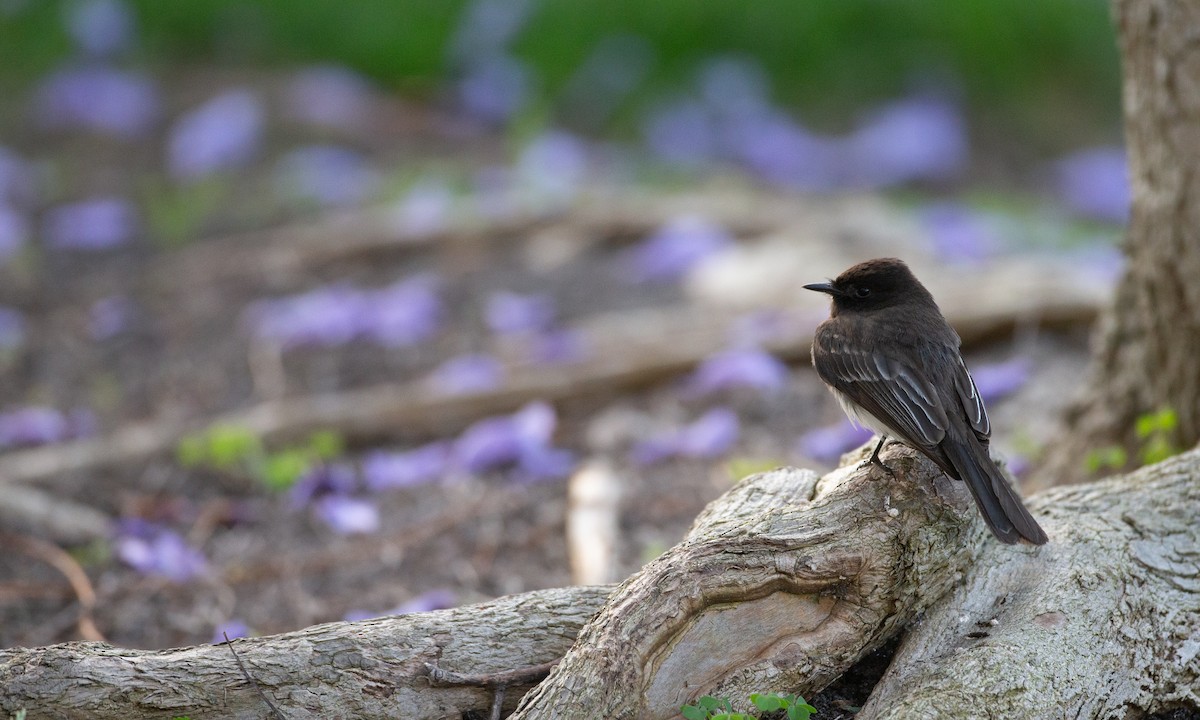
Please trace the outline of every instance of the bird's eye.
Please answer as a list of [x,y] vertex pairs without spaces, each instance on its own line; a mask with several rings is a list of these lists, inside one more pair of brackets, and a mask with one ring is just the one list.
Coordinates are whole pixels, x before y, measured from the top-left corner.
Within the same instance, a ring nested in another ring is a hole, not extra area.
[[857,287],[854,292],[855,296],[859,298],[865,298],[871,295],[871,289],[867,287]]

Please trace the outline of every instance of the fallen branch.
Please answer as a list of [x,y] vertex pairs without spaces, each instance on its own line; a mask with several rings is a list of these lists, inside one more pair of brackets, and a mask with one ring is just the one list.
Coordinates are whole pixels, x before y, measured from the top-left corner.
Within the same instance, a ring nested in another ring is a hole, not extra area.
[[[532,399],[557,400],[594,393],[609,395],[642,387],[687,372],[708,356],[728,346],[733,314],[702,307],[677,307],[595,317],[579,328],[591,353],[582,362],[553,366],[524,364],[509,366],[505,383],[497,389],[448,396],[437,392],[426,382],[392,383],[322,395],[273,400],[194,423],[153,422],[127,427],[107,436],[11,452],[0,456],[0,482],[29,482],[49,479],[67,473],[130,462],[172,452],[182,437],[212,423],[224,423],[246,428],[269,442],[300,438],[316,430],[334,429],[355,441],[393,436],[401,429],[411,436],[453,433],[482,416],[514,410]],[[1103,296],[1091,291],[1068,292],[1059,277],[1027,278],[1016,293],[1001,272],[1002,283],[992,286],[983,278],[963,283],[955,292],[968,293],[975,299],[948,302],[948,318],[967,344],[1011,332],[1021,324],[1033,322],[1043,326],[1077,325],[1091,320]],[[787,359],[806,364],[813,328],[821,312],[807,317],[791,317],[782,332],[765,343],[766,348]]]
[[[742,699],[750,692],[793,691],[810,697],[874,649],[899,636],[900,650],[861,717],[967,717],[979,714],[1101,718],[1197,707],[1200,682],[1200,584],[1196,580],[1200,543],[1200,450],[1096,485],[1052,489],[1029,501],[1052,540],[1040,548],[1000,545],[989,537],[963,488],[910,451],[894,444],[882,453],[896,477],[856,467],[866,448],[826,477],[788,468],[748,478],[703,511],[686,539],[619,586],[540,591],[450,611],[320,626],[289,634],[238,641],[247,667],[285,715],[460,719],[466,712],[489,712],[495,696],[485,688],[429,684],[427,663],[457,675],[497,677],[562,658],[549,677],[523,698],[513,718],[675,718],[679,705],[705,693]],[[262,705],[219,645],[155,652],[115,649],[103,644],[71,643],[43,648],[0,650],[0,712],[29,708],[32,717],[167,718],[174,714],[218,712],[224,717],[262,717]]]

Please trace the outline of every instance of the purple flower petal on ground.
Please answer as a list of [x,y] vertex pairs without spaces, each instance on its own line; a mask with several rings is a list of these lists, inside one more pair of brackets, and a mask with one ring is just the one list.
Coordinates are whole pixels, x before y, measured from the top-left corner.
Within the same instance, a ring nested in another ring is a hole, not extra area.
[[38,193],[38,180],[37,173],[33,166],[15,153],[0,145],[0,207],[27,208],[36,201]]
[[143,75],[97,66],[59,70],[47,77],[38,89],[35,103],[37,116],[50,129],[73,129],[78,128],[130,138],[140,135],[149,129],[160,115],[160,100],[154,84]]
[[294,120],[313,125],[349,130],[361,128],[367,123],[371,112],[372,96],[372,87],[362,76],[346,67],[334,65],[319,65],[300,70],[292,77],[287,86],[285,102],[287,115]]
[[341,535],[366,534],[377,532],[381,526],[379,508],[370,500],[339,495],[328,495],[316,500],[313,509],[315,515],[325,522],[333,531]]
[[529,467],[524,469],[534,472],[554,472],[565,464],[564,456],[547,452],[557,422],[553,408],[546,403],[534,402],[525,406],[513,415],[489,418],[473,423],[455,443],[455,459],[460,466],[472,473],[481,473],[525,460]]
[[698,76],[699,93],[708,106],[719,112],[744,112],[748,109],[769,107],[769,80],[766,73],[757,61],[747,56],[725,56],[711,60],[700,69]]
[[0,351],[12,350],[18,348],[24,343],[26,325],[24,315],[18,311],[8,307],[0,306]]
[[465,76],[459,81],[458,90],[459,100],[465,112],[471,116],[490,123],[503,124],[526,105],[532,88],[532,72],[526,64],[504,53],[497,53],[474,59],[467,68]]
[[167,152],[167,164],[170,175],[179,180],[195,180],[214,173],[246,166],[255,159],[263,142],[265,111],[262,102],[251,92],[244,90],[235,90],[222,93],[178,119],[169,132]]
[[28,241],[30,233],[29,223],[23,215],[7,207],[0,202],[0,264],[5,262],[20,251]]
[[727,453],[737,441],[740,434],[740,422],[736,414],[728,408],[718,407],[710,410],[689,425],[636,443],[630,453],[631,462],[641,465],[650,465],[675,457],[684,457],[698,459],[712,459]]
[[478,421],[467,428],[455,443],[454,451],[456,463],[469,472],[479,474],[517,461],[520,455],[523,439],[517,432],[510,417],[494,417]]
[[176,583],[184,583],[207,571],[207,561],[200,551],[192,547],[176,532],[144,521],[120,522],[115,543],[115,553],[120,560],[144,575],[162,576]]
[[533,6],[531,0],[476,0],[464,8],[450,48],[454,60],[461,62],[502,51],[516,36],[526,23]]
[[249,637],[251,633],[249,628],[244,621],[237,619],[229,619],[217,625],[214,631],[211,643],[216,644],[225,642],[227,638],[231,640],[239,638]]
[[1000,399],[1017,391],[1027,383],[1032,371],[1031,363],[1023,358],[1015,358],[1008,361],[982,365],[977,367],[971,371],[978,392],[985,403],[989,403]]
[[4,448],[22,446],[32,446],[58,442],[67,439],[71,436],[71,429],[67,419],[61,412],[53,408],[38,406],[28,406],[0,414],[0,447]]
[[639,441],[634,444],[629,455],[631,462],[637,465],[644,466],[656,464],[672,458],[678,455],[680,451],[681,440],[678,431]]
[[747,387],[766,392],[780,390],[786,382],[788,373],[786,365],[769,353],[759,349],[751,348],[724,351],[707,358],[688,379],[686,384],[688,395],[701,396],[738,387]]
[[93,340],[104,341],[122,333],[128,328],[132,321],[136,309],[132,300],[125,296],[119,295],[113,295],[98,300],[90,306],[88,316],[88,331]]
[[523,477],[531,481],[560,479],[569,475],[576,466],[576,457],[570,450],[548,447],[541,445],[532,445],[522,449],[518,462],[518,470]]
[[717,156],[719,131],[707,108],[695,100],[683,100],[662,108],[649,115],[642,125],[642,134],[646,145],[653,154],[664,161],[685,166],[697,166],[713,161]]
[[943,259],[951,262],[978,263],[993,255],[1004,242],[993,218],[961,204],[952,202],[932,203],[920,211],[919,218],[927,233],[936,254]]
[[127,5],[119,0],[77,0],[68,11],[67,28],[77,46],[86,53],[93,56],[108,56],[122,51],[128,48],[134,36],[135,24],[133,16]]
[[451,395],[484,391],[498,387],[503,383],[505,372],[503,364],[493,356],[485,354],[470,354],[454,357],[444,362],[433,371],[429,378],[430,385],[439,393]]
[[412,450],[399,452],[374,451],[364,457],[362,463],[362,475],[368,489],[376,492],[389,489],[410,487],[435,482],[447,475],[450,470],[452,445],[447,442],[434,442]]
[[445,230],[451,218],[455,203],[454,194],[444,182],[426,180],[416,183],[395,206],[393,213],[395,227],[403,236],[422,236],[435,234]]
[[522,190],[532,195],[537,201],[552,204],[566,204],[573,200],[582,188],[588,172],[588,149],[581,140],[572,134],[560,131],[551,131],[534,138],[522,151],[516,163],[516,177]]
[[348,343],[358,335],[363,327],[363,319],[368,311],[368,301],[362,292],[348,286],[339,284],[315,289],[306,293],[277,299],[256,301],[247,309],[246,316],[253,333],[259,338],[277,343],[285,349],[306,346],[334,346]]
[[364,332],[367,337],[386,347],[406,347],[424,342],[435,336],[441,328],[444,314],[443,304],[440,295],[440,286],[437,276],[421,274],[401,280],[368,295],[363,317]]
[[1122,147],[1097,148],[1077,153],[1057,163],[1057,193],[1071,211],[1084,217],[1120,224],[1128,221],[1131,199],[1131,193],[1126,154]]
[[530,341],[528,348],[529,360],[534,363],[552,365],[579,362],[586,359],[589,355],[589,349],[585,339],[580,332],[568,329],[557,329],[537,334]]
[[846,452],[860,446],[875,435],[872,431],[858,426],[847,419],[836,424],[815,429],[802,434],[799,439],[798,448],[804,456],[823,462],[835,462]]
[[363,155],[350,149],[326,145],[312,145],[293,150],[281,158],[276,166],[275,181],[278,192],[283,196],[314,203],[322,207],[341,207],[358,205],[370,199],[378,190],[380,178],[378,173],[369,166]]
[[705,259],[733,245],[733,238],[725,229],[703,218],[695,216],[681,216],[670,221],[641,243],[623,253],[620,259],[629,277],[635,282],[659,281],[678,278]]
[[779,111],[750,109],[746,112],[733,114],[722,119],[720,134],[722,154],[744,165],[753,173],[767,182],[791,189],[811,191],[827,190],[836,187],[843,172],[845,163],[840,144],[836,141],[813,134],[791,118]]
[[49,211],[45,220],[44,237],[49,246],[56,249],[105,250],[118,247],[130,241],[138,230],[137,212],[131,203],[120,198],[105,197],[59,206]]
[[352,468],[343,463],[324,463],[312,467],[301,476],[288,491],[289,504],[297,509],[328,496],[346,496],[358,487],[358,479]]
[[708,459],[716,458],[728,452],[738,440],[740,433],[740,423],[737,414],[728,408],[718,407],[710,410],[695,421],[684,428],[681,435],[679,451],[682,456],[691,458]]
[[916,98],[890,103],[877,110],[849,140],[854,184],[887,185],[916,180],[943,180],[955,177],[965,168],[969,156],[967,133],[961,111],[951,103],[934,98]]
[[505,335],[541,332],[551,327],[555,319],[556,311],[554,300],[549,294],[535,294],[525,295],[504,291],[489,295],[484,308],[485,320],[490,330],[495,333]]
[[441,609],[454,608],[457,604],[457,597],[453,591],[446,589],[436,589],[421,594],[399,605],[392,610],[390,614],[397,615],[432,611]]

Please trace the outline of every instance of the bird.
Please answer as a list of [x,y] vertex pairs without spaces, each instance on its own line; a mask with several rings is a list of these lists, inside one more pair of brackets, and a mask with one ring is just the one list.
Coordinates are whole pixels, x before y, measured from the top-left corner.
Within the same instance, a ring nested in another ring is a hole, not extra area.
[[965,482],[988,528],[1002,543],[1042,545],[1049,539],[989,454],[991,427],[984,403],[960,353],[960,338],[944,317],[932,296],[900,258],[879,258],[854,265],[829,282],[803,285],[804,289],[829,295],[832,299],[830,316],[816,328],[811,355],[816,372],[851,419],[881,436],[870,458],[863,463],[877,465],[892,473],[878,456],[889,437],[922,453],[951,478]]

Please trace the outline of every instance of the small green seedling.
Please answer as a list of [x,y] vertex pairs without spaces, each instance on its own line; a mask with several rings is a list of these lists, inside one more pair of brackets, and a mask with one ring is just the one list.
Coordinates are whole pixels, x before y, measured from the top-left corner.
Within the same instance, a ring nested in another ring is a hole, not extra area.
[[[798,695],[780,695],[776,693],[759,694],[755,693],[750,695],[750,700],[761,714],[759,717],[764,718],[770,715],[788,720],[807,720],[817,710]],[[685,705],[681,707],[681,712],[685,720],[755,720],[756,716],[735,711],[727,698],[718,699],[708,695],[698,698],[695,705]]]
[[331,460],[342,454],[343,446],[340,436],[330,431],[320,431],[311,435],[306,443],[268,452],[257,435],[246,427],[218,423],[199,433],[185,437],[177,448],[177,460],[185,467],[206,467],[223,473],[241,473],[257,479],[269,488],[280,490],[288,489],[303,475],[317,464]]

